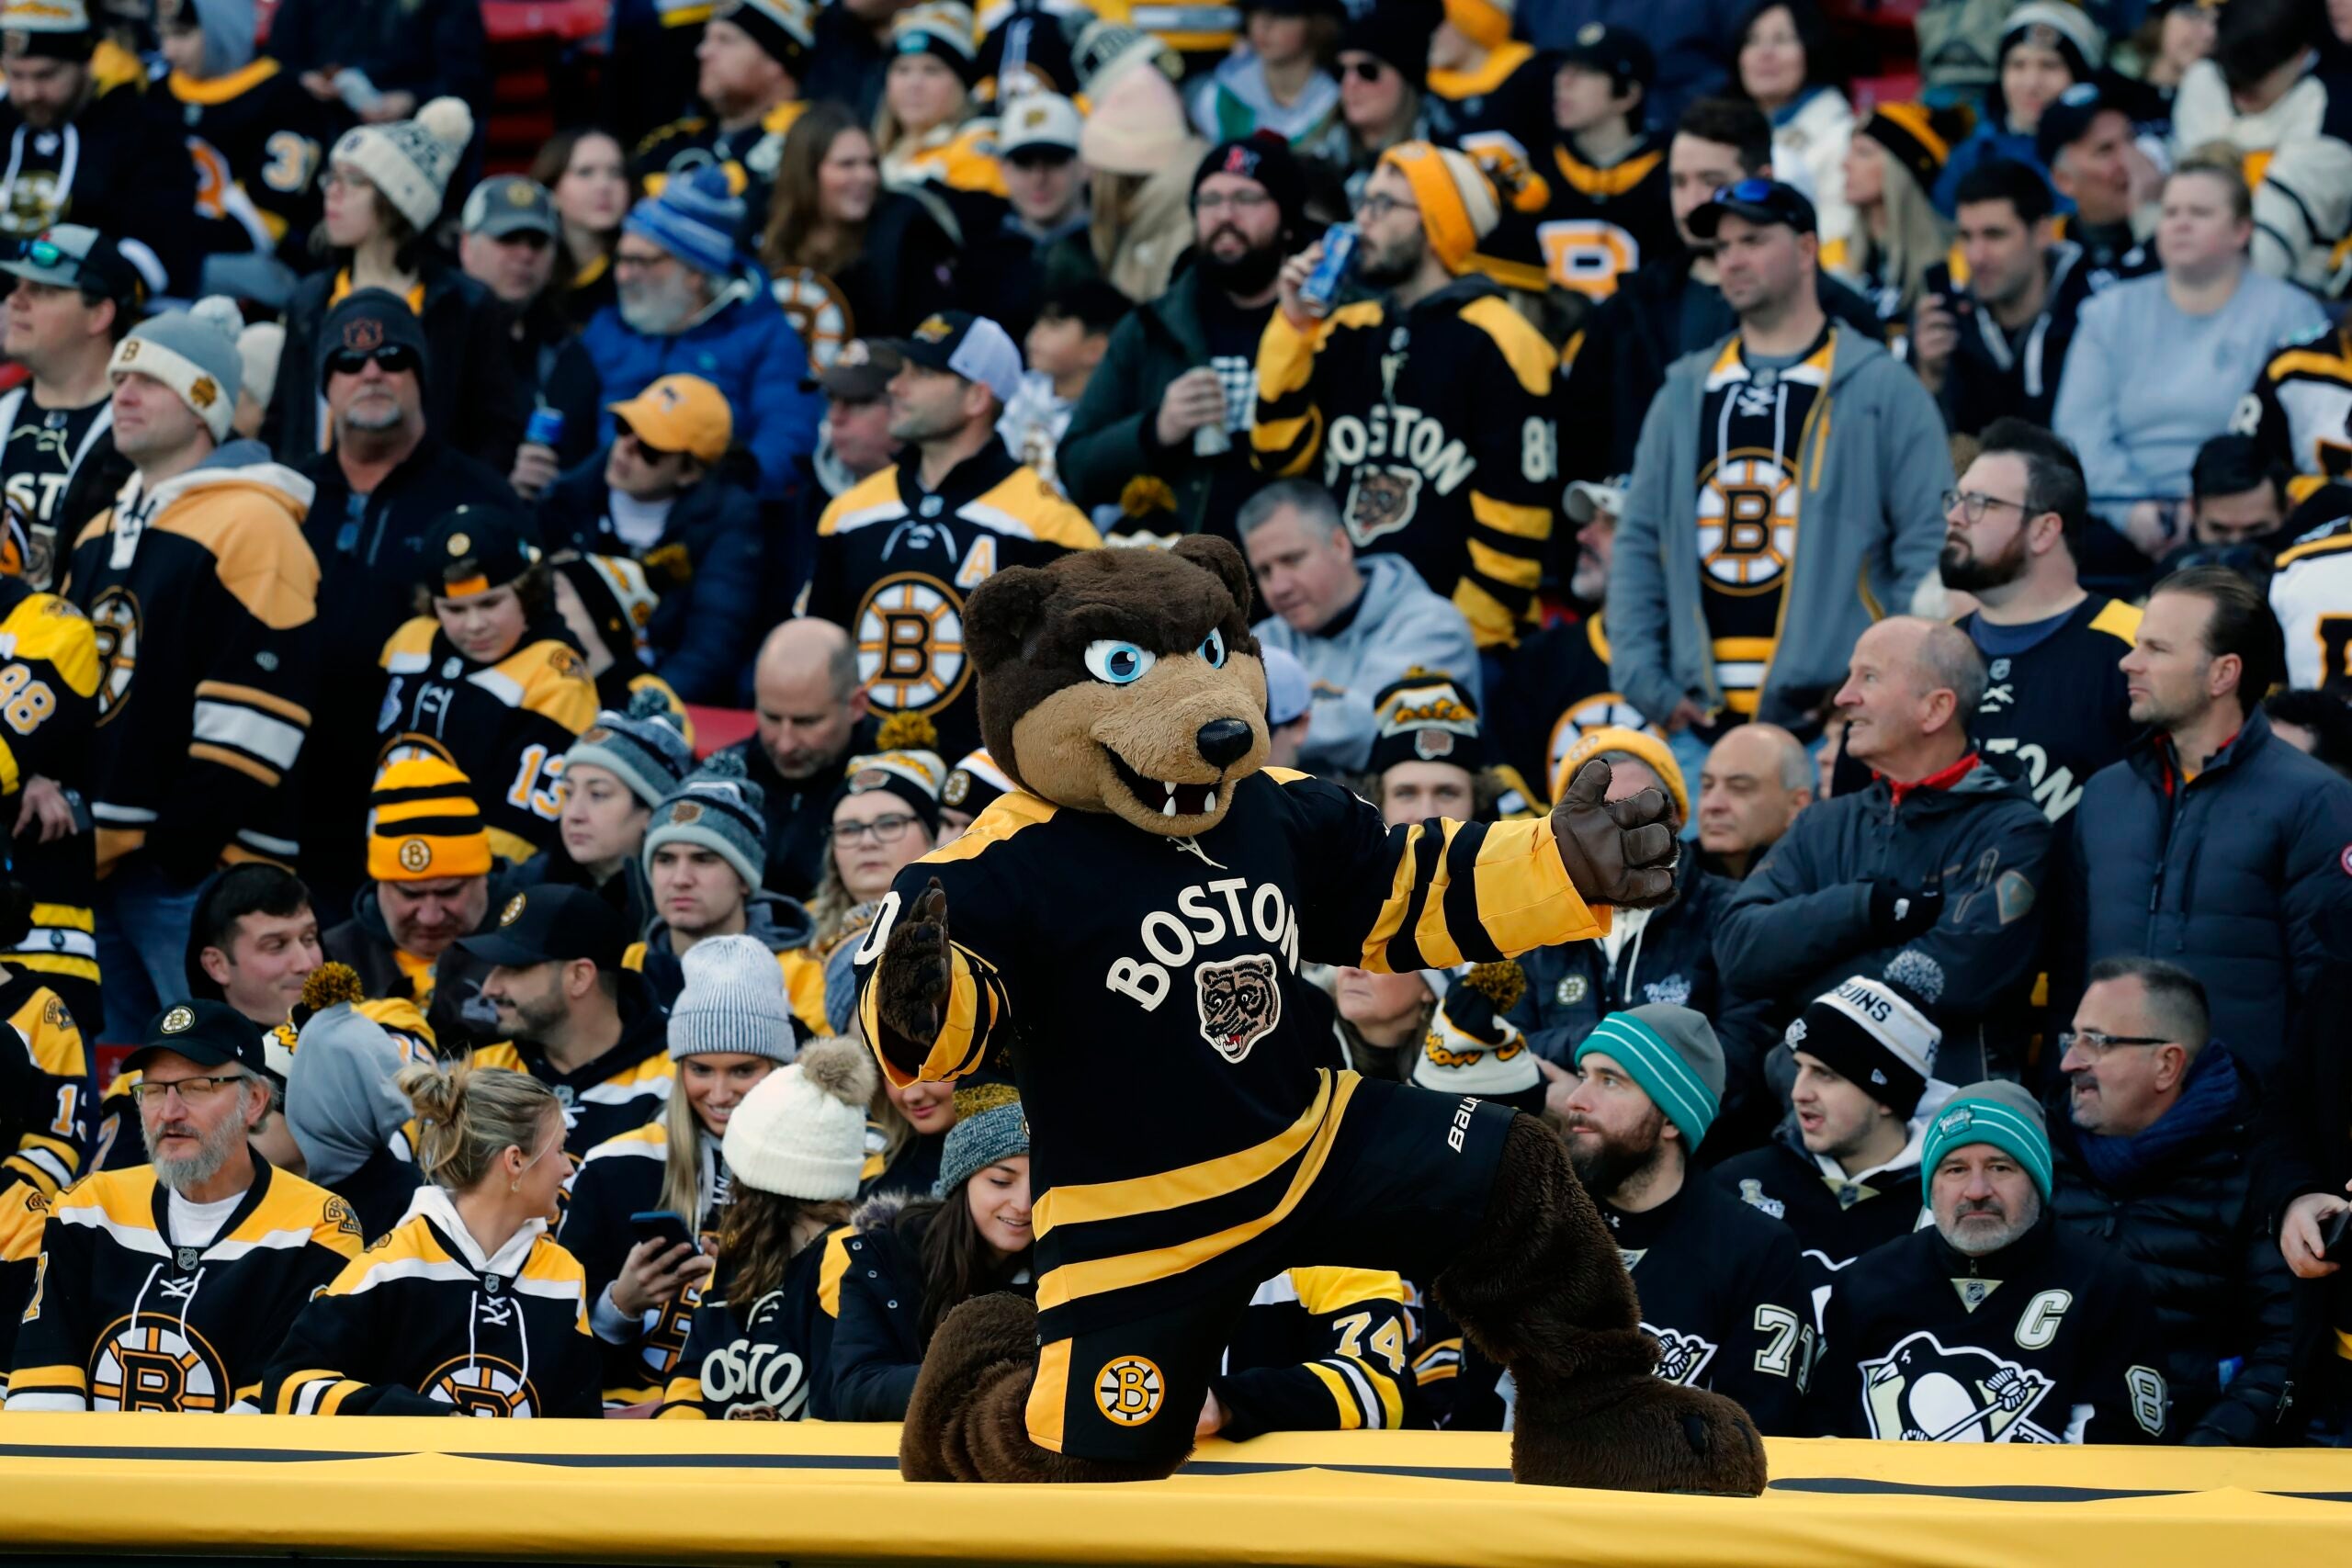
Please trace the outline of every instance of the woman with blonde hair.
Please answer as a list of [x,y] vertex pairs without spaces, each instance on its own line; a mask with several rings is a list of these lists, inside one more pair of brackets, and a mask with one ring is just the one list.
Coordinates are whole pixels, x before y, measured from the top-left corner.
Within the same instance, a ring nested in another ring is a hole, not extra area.
[[994,147],[995,119],[974,117],[970,90],[978,75],[978,51],[973,12],[955,0],[932,0],[899,13],[891,21],[890,57],[875,128],[875,141],[885,183],[899,188],[933,180],[955,191],[977,191],[1001,197],[1007,193]]
[[1193,178],[1210,144],[1190,131],[1177,90],[1157,67],[1145,62],[1127,65],[1091,89],[1093,106],[1080,131],[1080,154],[1090,174],[1091,240],[1093,258],[1102,276],[1135,301],[1153,300],[1166,290],[1178,259],[1193,245],[1194,233],[1191,203]]
[[416,1065],[402,1069],[395,1082],[418,1113],[418,1164],[425,1178],[399,1225],[351,1263],[302,1310],[263,1381],[261,1407],[280,1415],[422,1415],[522,1417],[598,1415],[595,1359],[581,1265],[550,1235],[548,1224],[568,1173],[563,1108],[549,1089],[526,1074],[504,1069]]
[[1945,264],[1951,243],[1951,225],[1936,210],[1929,195],[1966,123],[1964,115],[1910,103],[1879,105],[1850,139],[1845,160],[1845,197],[1854,213],[1850,235],[1822,244],[1821,268],[1860,291],[1869,299],[1898,355],[1905,349],[1911,312],[1928,289],[1928,271]]

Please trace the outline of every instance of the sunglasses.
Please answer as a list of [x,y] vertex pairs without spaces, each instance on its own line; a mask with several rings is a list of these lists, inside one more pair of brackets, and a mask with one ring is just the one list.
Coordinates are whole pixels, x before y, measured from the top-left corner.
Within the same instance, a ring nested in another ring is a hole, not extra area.
[[329,373],[338,375],[359,375],[371,361],[386,375],[399,375],[415,372],[421,368],[421,356],[415,350],[406,345],[389,344],[368,352],[340,350],[331,353],[326,361]]
[[1376,59],[1365,59],[1341,63],[1340,72],[1343,77],[1351,76],[1366,84],[1376,84],[1385,76],[1387,68],[1384,62]]
[[627,421],[616,419],[616,439],[628,439],[634,442],[641,457],[648,462],[658,463],[680,455],[677,451],[657,446],[635,431]]
[[1747,178],[1730,186],[1719,188],[1713,198],[1718,202],[1732,201],[1753,204],[1766,201],[1775,191],[1775,181],[1759,176]]

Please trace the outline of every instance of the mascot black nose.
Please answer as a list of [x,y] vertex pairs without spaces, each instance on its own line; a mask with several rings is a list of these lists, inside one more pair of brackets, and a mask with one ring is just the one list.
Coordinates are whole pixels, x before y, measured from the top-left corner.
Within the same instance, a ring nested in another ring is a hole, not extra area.
[[1196,744],[1203,758],[1221,769],[1229,766],[1248,754],[1253,743],[1253,733],[1248,722],[1232,718],[1220,718],[1204,725],[1196,732]]

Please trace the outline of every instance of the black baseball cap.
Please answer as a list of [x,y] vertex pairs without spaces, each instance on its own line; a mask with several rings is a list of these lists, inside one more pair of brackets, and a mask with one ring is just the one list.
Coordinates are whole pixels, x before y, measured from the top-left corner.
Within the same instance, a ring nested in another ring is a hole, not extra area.
[[906,361],[932,370],[951,373],[989,388],[1001,402],[1010,402],[1018,388],[1023,367],[1021,353],[1003,328],[990,319],[956,310],[933,311],[906,337],[885,341]]
[[2129,114],[2094,81],[2078,83],[2069,87],[2045,109],[2035,132],[2036,152],[2045,169],[2052,166],[2059,153],[2086,135],[2098,117],[2108,111]]
[[515,581],[543,558],[534,520],[511,507],[492,503],[461,505],[442,516],[422,538],[417,558],[422,580],[436,596],[461,597],[481,592]]
[[888,382],[902,366],[902,355],[887,341],[853,338],[842,345],[831,364],[814,370],[802,383],[803,389],[818,391],[852,403],[876,402],[887,395]]
[[174,1005],[158,1013],[144,1032],[144,1043],[124,1058],[125,1070],[139,1068],[154,1051],[170,1051],[203,1066],[217,1067],[235,1064],[259,1076],[268,1073],[261,1029],[223,1000],[197,999]]
[[1740,217],[1753,224],[1785,224],[1803,235],[1817,232],[1817,218],[1812,202],[1796,188],[1769,178],[1754,177],[1717,189],[1713,197],[1691,213],[1687,222],[1691,233],[1701,239],[1713,239],[1721,217],[1727,214]]
[[470,956],[496,967],[521,968],[549,963],[588,959],[601,971],[618,972],[630,936],[621,913],[593,891],[558,885],[540,885],[517,893],[507,900],[492,929],[468,936],[455,944]]
[[1557,64],[1581,66],[1606,74],[1620,84],[1633,83],[1647,90],[1657,76],[1657,60],[1650,44],[1640,34],[1629,29],[1592,21],[1578,29],[1571,44],[1557,56]]

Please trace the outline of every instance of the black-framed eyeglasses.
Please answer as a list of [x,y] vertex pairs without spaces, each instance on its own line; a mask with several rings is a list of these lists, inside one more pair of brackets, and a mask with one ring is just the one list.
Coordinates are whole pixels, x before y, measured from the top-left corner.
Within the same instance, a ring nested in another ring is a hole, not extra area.
[[209,1100],[220,1089],[235,1087],[245,1080],[243,1074],[200,1075],[163,1082],[147,1080],[130,1086],[128,1091],[135,1106],[142,1106],[150,1100],[160,1100],[168,1091],[178,1090],[183,1102],[193,1105]]
[[2014,510],[2023,516],[2033,515],[2026,504],[1979,492],[1947,489],[1941,494],[1942,510],[1948,514],[1957,509],[1971,525],[1981,524],[1988,508],[2000,507]]
[[416,372],[421,369],[421,357],[414,348],[402,344],[386,344],[370,351],[337,350],[328,355],[327,366],[330,374],[358,376],[371,361],[386,375],[392,376]]
[[2108,1035],[2095,1031],[2064,1032],[2058,1037],[2062,1056],[2078,1044],[2094,1055],[2102,1057],[2115,1048],[2125,1046],[2153,1047],[2174,1043],[2171,1040],[2161,1037],[2127,1037]]
[[1366,84],[1376,84],[1384,78],[1389,67],[1378,58],[1365,58],[1351,62],[1342,62],[1340,69],[1343,77],[1351,76]]
[[1417,212],[1420,210],[1417,204],[1393,197],[1385,192],[1376,192],[1364,197],[1358,202],[1356,209],[1358,216],[1365,221],[1377,221],[1395,211]]
[[919,819],[911,814],[888,814],[865,822],[849,822],[833,825],[830,829],[831,838],[836,844],[850,844],[869,834],[879,843],[892,843],[902,838]]

